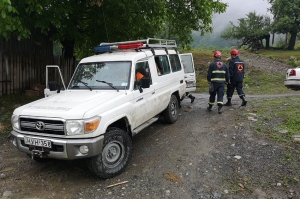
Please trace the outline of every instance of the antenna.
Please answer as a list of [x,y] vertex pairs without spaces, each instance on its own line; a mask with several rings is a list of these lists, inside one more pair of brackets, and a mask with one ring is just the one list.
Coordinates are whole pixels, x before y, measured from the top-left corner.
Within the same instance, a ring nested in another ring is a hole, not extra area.
[[102,2],[102,7],[101,5],[102,9],[102,14],[103,14],[105,29],[108,42],[109,40],[108,34],[107,30],[106,21],[104,13],[104,8],[103,10],[104,5],[103,4],[104,0]]

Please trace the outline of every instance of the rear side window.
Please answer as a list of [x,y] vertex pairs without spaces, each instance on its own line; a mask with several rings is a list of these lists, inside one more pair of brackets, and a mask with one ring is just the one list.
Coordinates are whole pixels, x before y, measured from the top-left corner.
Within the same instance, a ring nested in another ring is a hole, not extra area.
[[155,56],[155,61],[158,69],[160,73],[160,75],[170,74],[168,73],[170,73],[170,67],[169,63],[168,58],[166,55],[162,55],[160,56]]
[[172,54],[174,55],[169,55],[169,57],[171,65],[172,72],[180,71],[182,68],[179,57],[177,54]]

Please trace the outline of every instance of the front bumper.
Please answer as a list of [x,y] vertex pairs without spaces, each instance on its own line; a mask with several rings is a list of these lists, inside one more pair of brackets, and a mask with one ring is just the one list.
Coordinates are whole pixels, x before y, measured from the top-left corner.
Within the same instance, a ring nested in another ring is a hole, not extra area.
[[[27,137],[45,140],[50,140],[52,144],[52,148],[49,149],[47,148],[30,146],[25,144],[24,139],[25,135],[15,131],[12,131],[11,134],[12,134],[13,144],[21,151],[31,155],[33,154],[33,150],[39,154],[46,154],[42,157],[57,159],[65,159],[70,160],[90,157],[95,156],[101,153],[103,144],[104,137],[103,135],[95,138],[81,139],[67,139],[43,137],[29,135],[25,137]],[[79,149],[82,146],[88,146],[88,153],[81,153]]]

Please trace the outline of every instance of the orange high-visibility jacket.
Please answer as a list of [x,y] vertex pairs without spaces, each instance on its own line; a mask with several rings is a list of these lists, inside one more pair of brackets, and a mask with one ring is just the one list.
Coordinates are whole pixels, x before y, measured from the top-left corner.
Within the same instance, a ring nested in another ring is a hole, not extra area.
[[144,75],[139,72],[137,72],[136,75],[136,80],[138,81],[144,77]]

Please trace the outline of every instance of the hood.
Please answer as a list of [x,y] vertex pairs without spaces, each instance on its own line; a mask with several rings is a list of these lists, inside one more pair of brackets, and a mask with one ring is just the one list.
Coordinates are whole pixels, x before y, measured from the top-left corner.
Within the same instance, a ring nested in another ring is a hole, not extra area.
[[110,91],[105,92],[101,91],[67,91],[59,94],[44,98],[25,105],[18,108],[14,111],[14,114],[19,115],[25,115],[35,117],[58,117],[66,119],[82,119],[85,113],[95,107],[101,104],[104,110],[110,107],[106,104],[111,103],[119,97],[117,96],[125,95],[124,92]]

